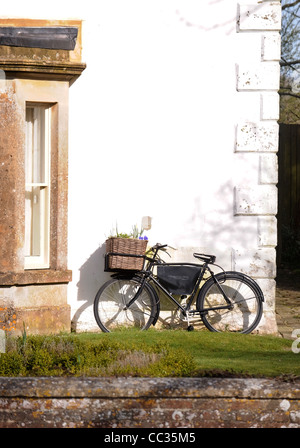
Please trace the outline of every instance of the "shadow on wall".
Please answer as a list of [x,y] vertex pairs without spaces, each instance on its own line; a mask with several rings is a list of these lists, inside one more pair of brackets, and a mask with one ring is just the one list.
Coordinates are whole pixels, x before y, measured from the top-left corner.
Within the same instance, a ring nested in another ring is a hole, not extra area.
[[[110,273],[104,272],[105,242],[94,252],[80,268],[80,277],[76,286],[78,287],[77,296],[77,300],[78,304],[82,303],[76,311],[72,319],[72,331],[99,330],[93,315],[93,304],[95,296],[98,290],[102,285],[105,282],[110,279]],[[91,328],[93,321],[95,324],[95,329]]]

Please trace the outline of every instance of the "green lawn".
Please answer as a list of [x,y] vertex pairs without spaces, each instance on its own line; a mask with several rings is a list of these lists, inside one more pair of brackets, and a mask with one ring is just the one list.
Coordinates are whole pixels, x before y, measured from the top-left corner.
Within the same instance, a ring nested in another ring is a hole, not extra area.
[[83,340],[99,340],[99,338],[106,338],[112,341],[125,341],[129,344],[134,343],[151,346],[159,343],[174,349],[179,349],[192,356],[196,364],[197,375],[209,374],[216,374],[222,371],[230,373],[258,376],[300,375],[300,354],[292,353],[292,341],[278,337],[263,335],[223,334],[206,331],[164,330],[149,329],[143,332],[133,330],[102,334],[83,334],[76,336]]
[[19,338],[8,338],[6,353],[0,355],[0,376],[63,376],[70,375],[83,376],[186,376],[242,376],[275,377],[280,376],[295,377],[300,376],[300,354],[292,353],[292,341],[277,337],[262,335],[220,334],[207,331],[163,330],[151,329],[143,332],[136,330],[124,330],[113,333],[89,333],[53,336],[24,336]]

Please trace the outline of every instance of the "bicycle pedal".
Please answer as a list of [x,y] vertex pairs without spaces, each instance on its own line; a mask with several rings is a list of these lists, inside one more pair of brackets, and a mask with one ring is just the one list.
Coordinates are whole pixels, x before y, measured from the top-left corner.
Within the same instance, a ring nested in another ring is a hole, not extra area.
[[192,325],[188,325],[187,330],[188,332],[189,330],[189,332],[194,330],[194,326]]

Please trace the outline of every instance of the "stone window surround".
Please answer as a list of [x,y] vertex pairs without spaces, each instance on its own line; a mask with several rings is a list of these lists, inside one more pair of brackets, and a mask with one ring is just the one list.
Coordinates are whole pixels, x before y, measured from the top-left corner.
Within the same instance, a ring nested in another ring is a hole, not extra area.
[[[17,118],[20,122],[19,126],[25,130],[25,116],[26,102],[52,104],[51,143],[51,196],[50,205],[51,209],[50,216],[50,269],[21,270],[21,266],[24,265],[24,255],[21,249],[18,253],[16,263],[18,272],[0,272],[0,284],[4,286],[51,283],[63,283],[71,281],[71,272],[66,268],[67,264],[67,224],[68,156],[68,92],[69,86],[68,82],[22,80],[18,79],[13,81],[6,81],[8,85],[15,90],[18,104],[19,113]],[[18,219],[23,223],[13,228],[19,228],[19,232],[24,228],[24,215],[25,181],[23,181],[24,189],[15,192],[18,196]],[[24,163],[20,163],[17,176],[24,179]],[[20,240],[24,239],[23,235],[17,235]]]
[[[4,99],[0,105],[4,114],[10,108],[10,120],[15,120],[15,125],[8,130],[4,127],[5,132],[6,146],[2,152],[5,168],[11,171],[9,179],[1,185],[2,194],[11,196],[1,201],[1,205],[6,204],[11,210],[3,213],[4,217],[0,224],[0,237],[6,239],[6,248],[12,246],[9,250],[3,253],[4,261],[0,263],[0,285],[4,287],[38,284],[63,284],[72,281],[72,272],[67,269],[67,231],[68,199],[68,89],[86,67],[81,61],[81,21],[51,21],[23,19],[1,19],[0,24],[6,26],[76,26],[78,30],[78,38],[74,51],[47,51],[31,49],[21,49],[14,47],[1,47],[0,67],[5,73],[5,79],[0,79],[0,93]],[[52,114],[51,135],[51,207],[50,230],[50,267],[46,269],[24,269],[24,237],[25,185],[24,160],[25,153],[22,149],[25,144],[25,110],[27,102],[34,103],[46,103],[51,104]],[[7,163],[8,153],[11,163]]]

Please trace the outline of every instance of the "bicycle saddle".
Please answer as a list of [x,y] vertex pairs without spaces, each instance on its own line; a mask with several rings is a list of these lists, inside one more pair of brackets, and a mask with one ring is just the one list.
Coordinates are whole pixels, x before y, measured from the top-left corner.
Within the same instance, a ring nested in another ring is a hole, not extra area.
[[199,259],[207,263],[214,263],[216,259],[217,258],[213,255],[204,254],[194,253],[193,255],[194,257]]

